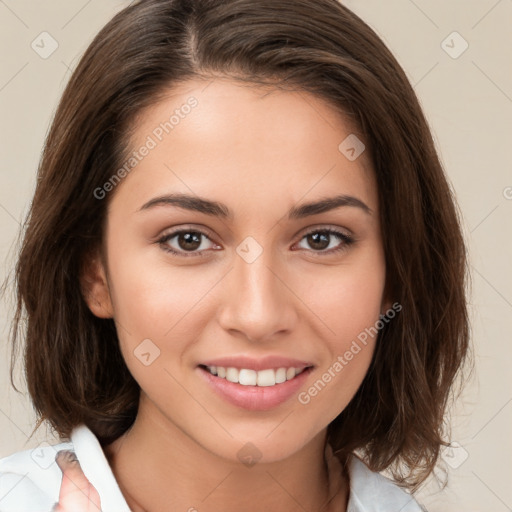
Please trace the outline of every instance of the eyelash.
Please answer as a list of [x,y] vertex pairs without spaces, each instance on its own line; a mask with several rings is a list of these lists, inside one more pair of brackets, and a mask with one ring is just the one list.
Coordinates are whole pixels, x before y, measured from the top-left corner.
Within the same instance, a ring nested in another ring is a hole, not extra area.
[[[336,248],[328,250],[312,250],[312,253],[320,256],[326,254],[330,255],[344,250],[355,242],[354,238],[340,231],[330,228],[323,228],[321,229],[315,229],[304,234],[299,241],[301,241],[308,236],[312,234],[319,233],[333,235],[339,238],[343,242]],[[205,250],[197,252],[179,252],[169,247],[166,243],[170,240],[178,235],[185,233],[192,233],[199,234],[211,241],[211,239],[206,232],[196,229],[182,229],[163,236],[157,242],[165,251],[179,257],[204,257]]]

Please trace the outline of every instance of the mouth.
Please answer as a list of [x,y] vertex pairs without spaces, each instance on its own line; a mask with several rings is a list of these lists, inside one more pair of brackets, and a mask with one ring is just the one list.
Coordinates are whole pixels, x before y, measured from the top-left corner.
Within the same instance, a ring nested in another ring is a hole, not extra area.
[[290,399],[299,392],[309,375],[313,371],[314,365],[295,360],[269,359],[265,361],[241,360],[224,359],[216,361],[216,364],[207,363],[199,364],[196,369],[215,394],[232,405],[251,411],[265,411],[277,407]]
[[252,369],[229,367],[200,365],[198,366],[212,375],[230,382],[244,386],[272,387],[294,379],[311,366],[301,367],[281,367],[276,369],[270,368],[257,371]]

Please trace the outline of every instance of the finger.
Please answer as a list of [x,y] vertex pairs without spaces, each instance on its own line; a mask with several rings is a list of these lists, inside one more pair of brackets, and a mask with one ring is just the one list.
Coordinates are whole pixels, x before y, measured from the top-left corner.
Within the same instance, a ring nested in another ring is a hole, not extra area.
[[95,488],[87,479],[83,473],[75,454],[70,451],[63,450],[57,453],[56,461],[62,471],[63,475],[60,491],[58,504],[54,507],[54,511],[59,512],[97,512],[101,510],[101,504],[99,495]]

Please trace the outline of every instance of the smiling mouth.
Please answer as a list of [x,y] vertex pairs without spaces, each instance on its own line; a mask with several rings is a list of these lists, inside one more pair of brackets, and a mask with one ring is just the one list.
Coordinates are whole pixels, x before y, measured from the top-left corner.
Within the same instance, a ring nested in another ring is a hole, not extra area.
[[257,371],[256,370],[231,367],[211,366],[199,365],[199,367],[220,379],[224,379],[230,382],[239,384],[243,386],[247,386],[270,387],[278,385],[294,379],[294,378],[310,368],[309,366],[300,368],[294,367],[271,369],[265,369]]

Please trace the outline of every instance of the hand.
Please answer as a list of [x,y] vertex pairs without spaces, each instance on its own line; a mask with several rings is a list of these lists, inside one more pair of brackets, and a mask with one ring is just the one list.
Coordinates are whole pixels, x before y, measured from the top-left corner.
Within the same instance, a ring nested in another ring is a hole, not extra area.
[[56,461],[63,473],[62,481],[60,490],[59,501],[52,510],[52,512],[101,512],[101,504],[99,495],[95,488],[86,478],[74,453],[70,451],[62,450],[57,453]]

